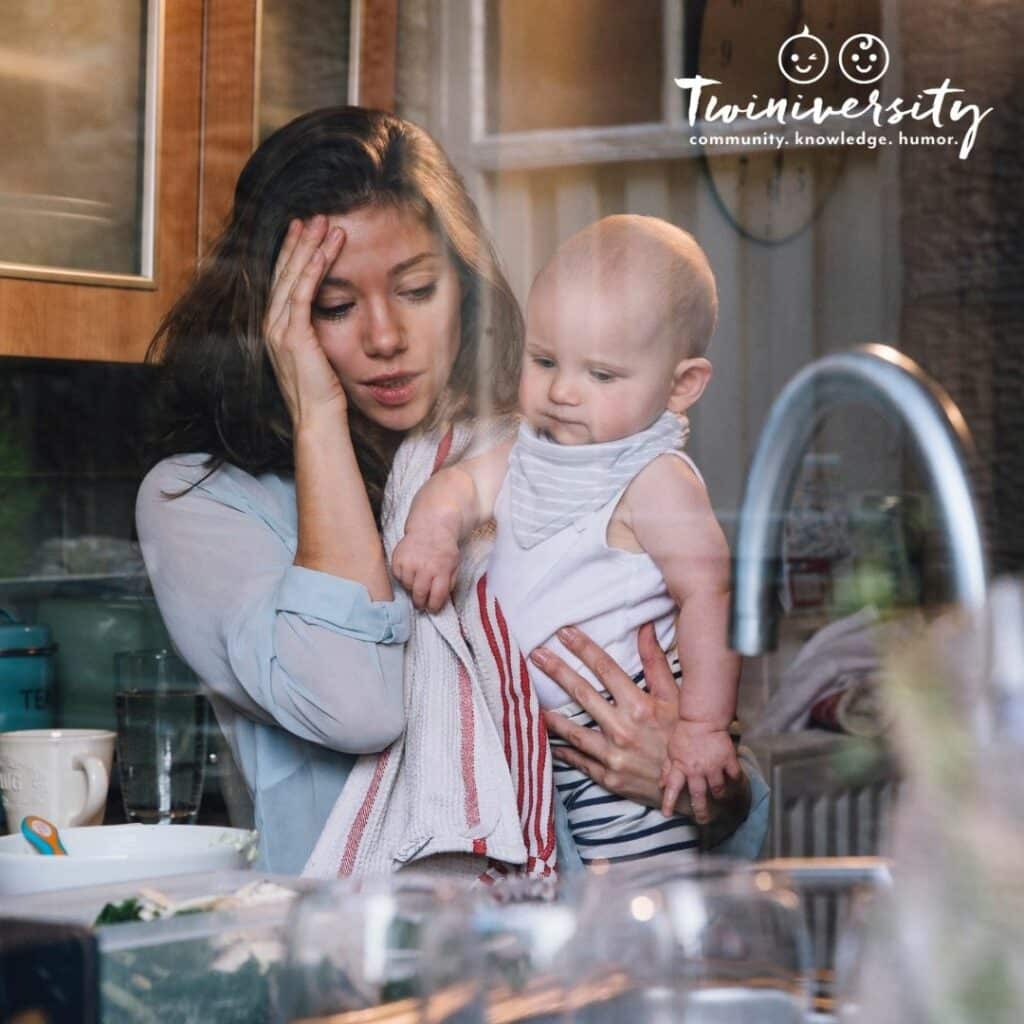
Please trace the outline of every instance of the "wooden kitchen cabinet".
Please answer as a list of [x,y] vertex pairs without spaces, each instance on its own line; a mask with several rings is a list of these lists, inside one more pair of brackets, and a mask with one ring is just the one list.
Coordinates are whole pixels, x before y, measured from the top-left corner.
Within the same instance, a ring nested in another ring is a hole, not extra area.
[[[267,8],[263,0],[163,0],[163,54],[156,122],[159,126],[155,197],[154,259],[149,283],[140,275],[119,281],[101,276],[88,284],[89,273],[68,281],[0,265],[0,355],[140,362],[159,322],[193,273],[197,260],[218,233],[230,208],[235,181],[254,145],[257,127],[260,27],[257,20]],[[353,93],[367,104],[390,109],[394,99],[397,6],[395,0],[353,0],[351,54]],[[315,34],[318,4],[343,4],[346,0],[299,0],[285,5],[300,37]],[[273,56],[286,64],[303,64],[286,51]],[[60,160],[66,151],[59,140],[49,142]],[[321,102],[343,102],[346,97],[333,95]],[[5,259],[0,238],[0,261]]]
[[203,65],[203,0],[174,0],[164,5],[162,78],[158,111],[159,145],[156,169],[154,287],[131,287],[14,277],[0,271],[0,354],[42,357],[139,361],[159,320],[193,269],[197,248],[201,174],[201,89]]

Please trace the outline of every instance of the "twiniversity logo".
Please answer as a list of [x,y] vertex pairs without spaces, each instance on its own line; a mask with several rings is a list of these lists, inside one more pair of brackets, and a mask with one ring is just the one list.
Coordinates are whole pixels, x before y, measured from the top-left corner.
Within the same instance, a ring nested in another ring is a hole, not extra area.
[[[947,76],[941,84],[921,90],[911,101],[901,96],[883,101],[880,88],[872,88],[866,98],[852,95],[835,104],[819,96],[804,99],[803,94],[764,99],[755,94],[745,103],[721,103],[712,90],[723,82],[697,74],[673,80],[689,96],[685,114],[691,128],[699,128],[703,134],[691,137],[691,143],[727,145],[734,140],[741,144],[749,140],[731,132],[714,133],[715,126],[740,124],[749,130],[752,122],[772,122],[785,129],[806,121],[820,126],[844,120],[881,129],[915,123],[929,126],[929,130],[912,134],[900,129],[894,138],[889,134],[856,136],[837,128],[835,135],[765,134],[759,140],[781,148],[787,142],[841,144],[858,142],[871,145],[959,145],[959,159],[966,159],[974,147],[981,123],[993,110],[965,100],[966,89],[955,87]],[[785,40],[779,48],[777,61],[781,73],[792,85],[809,86],[823,79],[832,58],[824,41],[805,28]],[[883,40],[871,33],[859,33],[844,40],[837,58],[840,72],[851,83],[859,88],[880,81],[890,67],[890,54]]]

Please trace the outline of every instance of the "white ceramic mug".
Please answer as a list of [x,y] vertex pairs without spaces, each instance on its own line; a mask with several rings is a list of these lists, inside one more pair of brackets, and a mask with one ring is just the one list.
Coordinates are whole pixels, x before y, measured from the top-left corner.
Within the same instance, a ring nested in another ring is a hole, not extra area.
[[24,816],[31,814],[43,817],[59,827],[102,824],[107,795],[116,734],[112,731],[96,729],[35,729],[0,733],[0,789],[9,830],[16,833]]

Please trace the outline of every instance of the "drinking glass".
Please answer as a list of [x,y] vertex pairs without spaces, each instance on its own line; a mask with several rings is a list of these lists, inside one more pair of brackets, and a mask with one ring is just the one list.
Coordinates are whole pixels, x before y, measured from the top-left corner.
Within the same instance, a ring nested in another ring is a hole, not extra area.
[[150,824],[192,824],[196,821],[201,799],[206,757],[206,701],[200,692],[197,677],[173,651],[163,650],[124,651],[115,655],[117,730],[117,752],[125,814],[129,821]]

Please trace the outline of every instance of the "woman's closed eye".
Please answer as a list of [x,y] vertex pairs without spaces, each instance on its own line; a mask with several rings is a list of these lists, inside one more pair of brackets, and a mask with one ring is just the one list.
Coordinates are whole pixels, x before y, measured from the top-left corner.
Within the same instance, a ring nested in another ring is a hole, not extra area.
[[[347,317],[356,305],[356,301],[351,299],[328,304],[324,302],[318,303],[313,306],[313,314],[318,318],[328,320],[340,320]],[[403,289],[399,293],[402,297],[414,303],[428,302],[437,292],[437,282],[433,281],[417,287]]]
[[435,281],[413,288],[405,289],[399,293],[404,297],[414,302],[423,302],[427,301],[434,296],[437,290],[437,282]]
[[314,316],[321,319],[334,320],[339,320],[345,318],[354,307],[356,302],[350,300],[332,305],[316,304],[312,307]]

